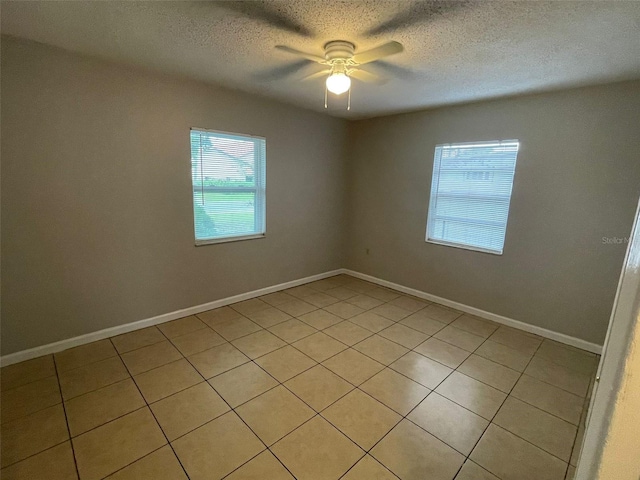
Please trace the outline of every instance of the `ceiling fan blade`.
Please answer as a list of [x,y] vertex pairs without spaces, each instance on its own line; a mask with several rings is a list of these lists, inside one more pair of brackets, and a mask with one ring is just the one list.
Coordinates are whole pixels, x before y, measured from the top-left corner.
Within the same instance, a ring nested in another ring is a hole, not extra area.
[[279,80],[295,74],[309,66],[314,64],[308,60],[304,59],[285,65],[269,69],[253,74],[253,77],[257,80],[266,82]]
[[379,60],[380,61],[375,61],[368,64],[367,67],[375,71],[380,71],[383,75],[385,74],[402,79],[410,79],[419,77],[421,75],[418,71],[405,67],[388,62],[387,61]]
[[365,36],[374,36],[394,32],[399,29],[410,27],[412,25],[427,22],[443,16],[465,7],[472,2],[470,0],[444,1],[434,1],[429,0],[415,2],[410,8],[398,13],[388,20],[364,32]]
[[331,69],[324,69],[326,70],[319,71],[301,78],[302,81],[307,81],[316,79],[321,78],[325,76],[327,76],[331,73]]
[[399,42],[392,41],[383,45],[361,53],[356,53],[353,57],[354,61],[359,64],[364,64],[381,59],[382,58],[399,53],[403,51],[403,46]]
[[373,73],[364,70],[358,69],[353,69],[349,74],[349,76],[358,80],[368,83],[383,84],[387,82],[387,79]]
[[214,3],[218,6],[256,20],[261,21],[278,29],[301,35],[307,37],[313,36],[313,34],[308,28],[286,15],[280,10],[268,5],[268,2],[248,1],[223,1]]
[[316,62],[323,63],[325,62],[325,58],[317,55],[305,52],[300,51],[296,49],[283,45],[276,45],[275,49],[276,48],[282,51],[299,56]]

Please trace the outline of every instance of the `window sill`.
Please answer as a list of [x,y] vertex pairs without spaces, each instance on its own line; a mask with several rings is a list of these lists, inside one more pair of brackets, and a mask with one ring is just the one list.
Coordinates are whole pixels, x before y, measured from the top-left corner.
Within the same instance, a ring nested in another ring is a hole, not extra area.
[[265,238],[266,234],[262,233],[260,234],[256,234],[239,236],[210,239],[196,240],[195,246],[201,246],[215,244],[224,243],[257,239]]
[[503,251],[498,251],[485,249],[478,247],[471,246],[463,244],[454,243],[430,239],[426,238],[425,242],[443,246],[458,248],[473,251],[495,255],[501,256],[503,253]]

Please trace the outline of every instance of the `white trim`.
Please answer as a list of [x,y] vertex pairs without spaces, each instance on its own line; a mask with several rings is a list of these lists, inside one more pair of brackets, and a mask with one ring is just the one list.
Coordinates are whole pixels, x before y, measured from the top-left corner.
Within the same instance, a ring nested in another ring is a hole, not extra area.
[[10,354],[0,357],[0,366],[5,366],[92,342],[173,320],[223,306],[301,285],[307,283],[341,274],[345,274],[411,295],[431,301],[505,325],[531,333],[598,354],[602,353],[602,346],[580,339],[489,312],[473,307],[375,277],[351,270],[342,268],[233,296],[122,325],[109,328],[49,344]]
[[434,302],[489,320],[547,338],[581,349],[597,354],[601,354],[603,346],[574,337],[506,317],[437,296],[375,277],[365,274],[347,269],[343,269],[342,273],[408,294]]
[[180,318],[264,295],[344,273],[342,268],[260,289],[217,300],[207,303],[167,313],[153,317],[109,328],[48,344],[17,352],[0,357],[0,366],[4,367],[13,364],[45,355],[54,353],[74,347],[147,327],[163,323]]

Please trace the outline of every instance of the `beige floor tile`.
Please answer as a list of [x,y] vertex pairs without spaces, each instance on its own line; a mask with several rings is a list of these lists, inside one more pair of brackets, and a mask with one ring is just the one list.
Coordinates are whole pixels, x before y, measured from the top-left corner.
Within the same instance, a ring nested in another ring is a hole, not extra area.
[[366,455],[352,468],[347,473],[341,480],[397,480],[397,477],[372,457],[370,455]]
[[344,319],[348,319],[364,312],[364,309],[361,308],[347,302],[342,301],[325,307],[325,311],[326,310]]
[[129,373],[118,356],[104,360],[68,371],[62,372],[59,377],[60,385],[63,397],[66,400],[92,391],[130,377]]
[[409,353],[390,365],[390,368],[404,375],[430,389],[436,388],[452,371],[450,368],[414,352]]
[[343,285],[343,282],[337,281],[332,278],[327,278],[320,280],[316,281],[306,284],[308,287],[318,291],[325,291],[339,287]]
[[319,412],[346,394],[354,388],[353,386],[323,366],[318,365],[287,381],[284,385],[291,391],[314,409]]
[[6,391],[2,392],[0,403],[1,407],[1,422],[4,423],[23,417],[27,415],[62,402],[58,381],[57,377],[53,376],[32,382],[28,384]]
[[[333,297],[339,300],[346,300],[354,297],[358,295],[358,293],[346,287],[339,286],[334,288],[328,289],[324,291],[325,294]],[[304,301],[308,301],[307,296]]]
[[598,365],[598,357],[588,352],[584,352],[563,346],[555,342],[549,341],[545,339],[540,346],[535,355],[546,359],[564,367],[585,375],[590,375],[594,373]]
[[363,293],[370,296],[383,301],[388,302],[400,296],[400,294],[392,290],[374,285],[365,290]]
[[430,390],[427,388],[388,368],[386,368],[368,380],[360,386],[360,389],[367,393],[398,413],[402,415],[406,415],[429,394]]
[[294,343],[293,346],[307,355],[316,361],[321,362],[346,349],[347,346],[331,337],[321,332],[319,332]]
[[292,316],[297,317],[308,313],[313,311],[317,309],[317,307],[311,304],[299,299],[294,299],[294,300],[278,305],[277,308]]
[[491,420],[506,398],[506,394],[496,389],[462,374],[458,372],[454,372],[443,382],[437,387],[436,392],[486,419]]
[[285,303],[294,299],[295,297],[291,296],[284,292],[277,292],[269,294],[259,297],[259,299],[273,306],[276,306],[280,304]]
[[[317,293],[318,291],[306,285],[300,285],[300,286],[287,289],[283,292],[298,299]],[[286,303],[285,301],[281,303]]]
[[378,335],[374,335],[353,346],[354,349],[372,358],[385,365],[389,365],[390,364],[408,352],[408,349],[398,344]]
[[399,323],[397,323],[377,333],[378,334],[403,346],[410,349],[414,348],[426,340],[429,336]]
[[580,397],[526,375],[522,375],[511,393],[512,396],[554,415],[575,425],[579,424],[584,399]]
[[575,441],[573,446],[571,455],[569,463],[572,466],[577,466],[578,461],[581,453],[582,445],[584,439],[584,435],[586,427],[584,423],[581,422],[578,429]]
[[215,324],[228,321],[236,318],[240,318],[241,314],[236,311],[228,306],[225,306],[211,310],[200,313],[196,315],[198,318],[211,327]]
[[320,309],[299,316],[299,319],[311,326],[319,330],[322,330],[331,326],[342,322],[343,320],[339,317],[325,310]]
[[472,315],[464,314],[453,322],[450,325],[457,328],[482,337],[487,338],[498,329],[499,325],[487,320],[481,319]]
[[426,308],[403,319],[400,323],[413,329],[428,335],[433,335],[447,326],[446,322],[435,320],[424,313]]
[[373,334],[372,332],[352,323],[348,321],[343,321],[343,322],[332,326],[322,331],[343,343],[350,346],[363,340]]
[[278,324],[270,328],[269,331],[288,343],[292,343],[315,333],[318,330],[297,319],[291,319]]
[[145,402],[138,389],[132,379],[127,379],[74,398],[66,402],[65,406],[68,424],[72,436],[76,436],[94,428],[145,406]]
[[170,446],[164,446],[126,467],[107,477],[107,480],[137,480],[141,479],[166,480],[187,480],[187,477],[178,460],[172,450]]
[[58,373],[64,372],[73,369],[103,360],[108,358],[117,356],[117,352],[109,339],[106,339],[73,348],[54,354],[56,366]]
[[349,321],[366,329],[372,332],[377,332],[394,324],[393,322],[381,316],[368,311],[361,314],[352,317]]
[[157,420],[168,439],[172,441],[229,411],[229,407],[207,382],[202,382],[187,389],[158,401],[150,406]]
[[397,322],[409,316],[412,312],[406,310],[390,303],[387,303],[370,310],[371,312],[381,316],[395,322]]
[[488,359],[517,371],[522,372],[524,371],[532,356],[530,355],[498,343],[492,341],[490,336],[489,340],[485,341],[474,353]]
[[188,359],[204,378],[208,379],[250,361],[250,359],[232,345],[228,344],[223,344],[188,357]]
[[519,378],[521,374],[514,370],[474,354],[471,354],[462,364],[457,370],[462,373],[468,376],[487,384],[504,392],[509,393]]
[[414,313],[422,309],[431,304],[431,302],[414,297],[409,296],[405,295],[402,295],[390,301],[389,304],[399,307],[412,313]]
[[367,380],[384,368],[384,365],[352,349],[348,349],[323,362],[323,365],[338,375],[354,385],[359,385]]
[[317,364],[316,362],[291,346],[287,346],[270,353],[255,360],[258,364],[277,380],[283,382],[304,371]]
[[455,480],[500,480],[500,479],[473,462],[471,460],[467,460],[458,474],[455,478]]
[[463,312],[453,309],[448,308],[444,306],[436,304],[431,304],[419,312],[423,314],[438,321],[449,324],[459,317],[463,315]]
[[325,293],[320,292],[316,292],[304,297],[304,301],[316,307],[321,308],[331,305],[340,301],[340,299],[334,296],[328,295]]
[[111,338],[111,340],[116,349],[120,354],[157,343],[167,340],[166,337],[154,326],[119,335]]
[[365,310],[369,310],[385,303],[382,301],[364,294],[358,294],[355,296],[351,297],[346,300],[347,302],[357,306]]
[[511,432],[563,460],[569,462],[573,445],[577,430],[576,426],[512,397],[508,397],[493,421],[497,425]]
[[122,468],[166,444],[166,440],[149,409],[143,408],[115,420],[74,438],[73,445],[79,473],[81,478],[90,480],[102,478]]
[[575,466],[569,465],[566,475],[565,479],[568,480],[573,480],[575,476],[576,468]]
[[227,341],[210,328],[208,328],[199,330],[180,336],[171,339],[171,341],[178,350],[185,356],[189,356],[206,350],[225,343]]
[[315,412],[283,386],[278,386],[242,405],[234,410],[241,417],[266,445],[271,445],[314,416]]
[[6,423],[2,426],[2,441],[0,447],[0,458],[2,467],[10,465],[63,442],[69,438],[63,407],[59,404],[10,422]]
[[254,363],[249,362],[210,379],[209,382],[224,399],[234,408],[278,385],[277,381]]
[[251,314],[270,307],[269,304],[257,298],[247,300],[243,301],[230,305],[230,307],[238,312],[243,315]]
[[270,451],[264,451],[236,470],[227,477],[224,480],[295,480],[291,475],[282,465]]
[[434,392],[432,393],[411,412],[407,418],[464,455],[468,456],[488,425],[488,421],[470,411]]
[[159,343],[145,347],[123,354],[122,359],[132,375],[135,375],[183,358],[179,351],[168,341]]
[[454,476],[464,461],[464,457],[456,451],[419,427],[408,421],[403,420],[371,450],[370,454],[403,480],[451,480]]
[[504,345],[528,355],[533,355],[541,343],[542,341],[542,337],[509,327],[501,326],[490,337],[491,341]]
[[368,450],[396,425],[402,417],[378,401],[359,390],[355,389],[323,411],[322,416],[362,448]]
[[41,357],[11,365],[0,369],[0,380],[1,390],[4,391],[14,388],[39,380],[56,375],[55,365],[53,359],[53,354]]
[[587,396],[587,392],[590,382],[590,377],[552,362],[540,357],[534,356],[525,370],[526,374],[533,377],[574,394],[583,397]]
[[495,425],[491,424],[473,451],[470,457],[474,462],[497,476],[502,480],[563,480],[567,464],[522,439]]
[[171,443],[175,451],[191,480],[208,480],[222,478],[252,458],[265,449],[264,445],[251,431],[234,412],[229,412],[210,422]]
[[356,445],[320,416],[312,419],[272,446],[271,450],[298,480],[337,480],[363,456],[364,452]]
[[200,330],[206,327],[204,323],[194,315],[192,315],[158,325],[158,329],[167,337],[171,339],[176,337]]
[[134,377],[135,381],[147,402],[152,403],[196,384],[202,381],[202,377],[187,360],[182,359],[143,373]]
[[216,332],[228,341],[231,341],[255,332],[261,330],[261,327],[247,318],[243,317],[240,317],[235,319],[224,322],[221,322],[214,325],[212,327]]
[[447,366],[451,368],[457,368],[471,353],[453,345],[431,337],[414,349],[417,352]]
[[4,469],[0,473],[0,477],[6,480],[27,480],[31,479],[36,480],[40,479],[53,480],[78,480],[71,444],[67,441],[24,460]]
[[485,338],[454,327],[450,325],[435,334],[434,338],[438,339],[463,349],[467,351],[472,352],[478,348],[485,340]]
[[[286,321],[292,318],[291,316],[281,310],[277,308],[270,307],[253,313],[247,316],[254,322],[263,328],[268,328],[278,324]],[[292,301],[294,297],[290,297]]]
[[286,345],[285,342],[267,330],[261,330],[233,341],[232,344],[250,358],[254,359],[278,349]]

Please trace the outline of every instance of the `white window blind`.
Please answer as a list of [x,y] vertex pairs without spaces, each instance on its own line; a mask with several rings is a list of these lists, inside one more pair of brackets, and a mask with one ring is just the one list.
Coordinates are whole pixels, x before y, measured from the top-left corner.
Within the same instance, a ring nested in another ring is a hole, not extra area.
[[438,145],[435,150],[432,184],[428,215],[426,241],[499,254],[503,251],[511,195],[519,144],[518,140]]
[[194,219],[196,245],[262,237],[265,233],[265,184],[266,142],[264,138],[195,129],[190,129]]

